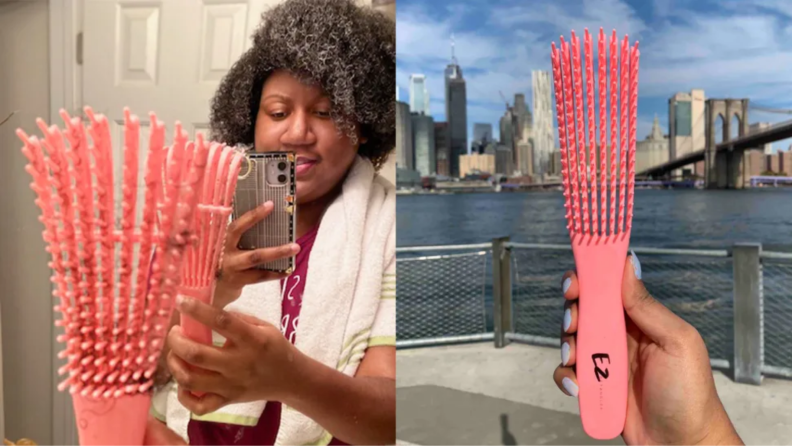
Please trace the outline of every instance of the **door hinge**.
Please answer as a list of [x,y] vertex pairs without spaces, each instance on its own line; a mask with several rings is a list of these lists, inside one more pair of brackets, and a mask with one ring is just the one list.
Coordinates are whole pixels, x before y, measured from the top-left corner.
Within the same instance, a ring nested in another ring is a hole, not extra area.
[[83,33],[82,31],[77,34],[76,39],[76,47],[75,51],[76,63],[81,66],[83,65]]

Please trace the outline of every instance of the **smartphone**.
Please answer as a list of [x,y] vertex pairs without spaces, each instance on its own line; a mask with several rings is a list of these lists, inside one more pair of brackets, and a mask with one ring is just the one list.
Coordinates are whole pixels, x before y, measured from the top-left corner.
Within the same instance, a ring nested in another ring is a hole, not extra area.
[[[291,152],[253,152],[249,151],[242,162],[234,198],[232,216],[236,219],[267,201],[271,201],[275,204],[272,213],[243,234],[237,248],[244,250],[275,247],[296,242],[296,207],[295,154]],[[294,270],[295,256],[258,265],[258,269],[290,274]]]

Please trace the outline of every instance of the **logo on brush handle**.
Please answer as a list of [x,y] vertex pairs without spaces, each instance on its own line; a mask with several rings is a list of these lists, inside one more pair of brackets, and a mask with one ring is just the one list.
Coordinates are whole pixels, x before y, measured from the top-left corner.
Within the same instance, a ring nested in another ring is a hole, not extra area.
[[603,365],[606,359],[610,365],[610,358],[608,354],[602,353],[597,353],[592,355],[592,360],[594,364],[594,370],[598,383],[603,379],[608,379],[609,375],[608,367],[601,369],[597,363],[598,358]]

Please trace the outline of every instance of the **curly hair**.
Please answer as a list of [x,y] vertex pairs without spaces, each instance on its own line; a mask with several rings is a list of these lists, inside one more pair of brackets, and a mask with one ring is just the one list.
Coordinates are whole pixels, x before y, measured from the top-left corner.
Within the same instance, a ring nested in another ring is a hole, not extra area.
[[359,146],[358,154],[371,160],[376,168],[381,167],[395,146],[395,24],[383,14],[373,9],[359,7],[349,0],[288,0],[263,13],[261,24],[253,36],[253,45],[231,68],[220,84],[211,104],[210,126],[212,139],[231,145],[253,145],[255,126],[263,85],[270,74],[277,70],[286,70],[302,81],[319,85],[332,101],[331,116],[340,132],[345,132],[356,144],[355,125],[367,141]]

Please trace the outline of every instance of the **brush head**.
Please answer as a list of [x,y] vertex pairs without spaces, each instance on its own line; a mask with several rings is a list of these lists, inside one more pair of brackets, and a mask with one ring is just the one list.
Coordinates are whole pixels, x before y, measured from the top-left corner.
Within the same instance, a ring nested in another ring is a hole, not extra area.
[[223,251],[223,245],[232,209],[231,204],[243,156],[241,152],[231,147],[216,143],[207,143],[199,133],[195,146],[188,148],[200,154],[195,156],[205,165],[206,169],[202,183],[197,189],[197,208],[193,218],[194,236],[185,254],[180,293],[199,298],[204,301],[208,301],[216,278],[216,268]]
[[[569,44],[561,36],[559,48],[551,44],[551,57],[561,156],[562,178],[567,225],[573,243],[613,243],[627,239],[631,230],[635,175],[635,139],[637,115],[637,95],[639,54],[637,41],[631,49],[626,34],[619,50],[615,29],[607,43],[604,32],[600,28],[598,39],[598,65],[594,67],[594,55],[591,35],[585,29],[582,60],[579,40],[573,30]],[[610,126],[610,142],[606,141],[608,122]]]
[[[145,166],[138,166],[140,121],[126,109],[124,114],[123,167],[121,178],[114,179],[113,148],[109,120],[86,107],[90,125],[86,128],[81,120],[60,112],[66,126],[63,130],[37,120],[44,139],[16,131],[24,146],[22,151],[29,161],[26,170],[34,180],[30,187],[37,193],[36,203],[41,209],[40,220],[44,226],[43,238],[52,257],[50,264],[57,302],[55,308],[63,317],[55,323],[65,331],[58,338],[66,347],[57,357],[68,361],[59,370],[59,374],[68,376],[58,387],[88,398],[107,398],[148,392],[164,340],[187,246],[194,236],[194,214],[206,168],[206,150],[193,148],[180,124],[176,122],[173,146],[168,149],[164,147],[165,126],[151,113],[149,146]],[[152,263],[151,258],[154,249],[158,254]]]

